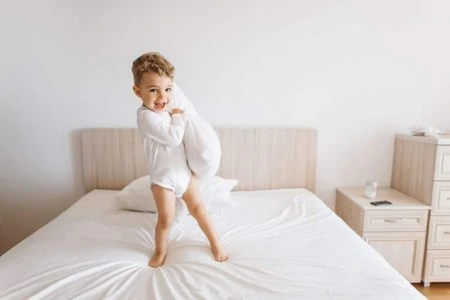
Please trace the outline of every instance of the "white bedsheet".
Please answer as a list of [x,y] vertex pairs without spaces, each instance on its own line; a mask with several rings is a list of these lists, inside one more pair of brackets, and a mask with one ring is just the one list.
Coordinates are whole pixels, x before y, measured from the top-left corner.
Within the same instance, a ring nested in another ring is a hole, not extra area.
[[192,218],[184,215],[178,218],[170,235],[169,252],[163,267],[155,270],[146,266],[154,248],[153,230],[157,216],[153,214],[118,210],[114,200],[117,192],[100,190],[94,191],[83,197],[64,213],[5,254],[0,259],[0,299],[244,299],[425,299],[379,255],[355,234],[329,209],[314,194],[302,189],[248,192],[233,192],[233,198],[241,204],[212,215],[222,242],[231,255],[229,261],[224,263],[215,262],[210,252],[207,241]]

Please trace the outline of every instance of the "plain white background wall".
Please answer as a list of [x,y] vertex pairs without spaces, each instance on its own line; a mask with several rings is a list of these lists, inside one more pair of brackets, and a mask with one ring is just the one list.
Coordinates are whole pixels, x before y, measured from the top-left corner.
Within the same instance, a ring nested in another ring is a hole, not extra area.
[[2,250],[8,249],[71,205],[83,193],[77,128],[106,126],[135,126],[135,112],[139,103],[132,93],[131,61],[140,54],[149,51],[161,51],[177,68],[177,82],[198,109],[213,125],[252,126],[315,126],[319,132],[317,193],[329,206],[334,207],[334,188],[343,185],[360,185],[372,174],[383,186],[390,183],[394,135],[414,125],[431,125],[441,129],[450,129],[450,20],[450,2],[445,0],[397,0],[359,1],[355,0],[279,1],[202,1],[198,0],[148,1],[74,1],[45,0],[41,1],[2,1],[0,16],[1,55],[0,100],[0,214],[2,218]]

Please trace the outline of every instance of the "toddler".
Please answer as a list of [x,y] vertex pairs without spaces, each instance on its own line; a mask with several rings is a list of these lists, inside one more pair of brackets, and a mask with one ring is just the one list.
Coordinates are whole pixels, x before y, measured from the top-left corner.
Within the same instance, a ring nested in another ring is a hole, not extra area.
[[209,241],[215,260],[220,262],[228,259],[228,255],[224,251],[220,245],[211,221],[207,213],[199,192],[198,181],[188,166],[183,141],[183,137],[188,116],[181,108],[174,108],[168,111],[168,107],[170,102],[175,68],[167,59],[158,53],[152,52],[141,55],[133,62],[132,69],[134,80],[133,91],[141,99],[143,104],[137,111],[137,124],[143,140],[145,154],[149,167],[150,188],[153,195],[158,212],[158,219],[155,230],[155,251],[149,262],[149,266],[158,267],[162,265],[167,253],[167,242],[169,231],[175,215],[175,205],[176,197],[181,197],[185,202],[190,213],[196,220]]

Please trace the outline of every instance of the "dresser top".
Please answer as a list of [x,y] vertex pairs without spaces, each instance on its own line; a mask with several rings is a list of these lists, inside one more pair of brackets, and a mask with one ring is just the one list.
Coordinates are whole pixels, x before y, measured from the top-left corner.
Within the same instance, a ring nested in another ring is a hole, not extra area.
[[[430,209],[430,207],[423,203],[396,190],[389,187],[379,187],[377,190],[377,197],[374,199],[369,199],[365,197],[364,191],[364,187],[342,187],[337,189],[340,192],[352,200],[356,204],[361,207],[365,210],[382,210],[409,209],[414,210],[419,209],[423,210],[426,209]],[[392,202],[392,205],[383,205],[375,206],[370,204],[370,202],[375,201],[380,201],[385,200]]]
[[439,145],[450,145],[450,134],[447,134],[439,135],[439,137],[421,136],[414,136],[407,134],[397,134],[396,137],[402,139],[406,140],[410,140],[419,142],[428,143]]

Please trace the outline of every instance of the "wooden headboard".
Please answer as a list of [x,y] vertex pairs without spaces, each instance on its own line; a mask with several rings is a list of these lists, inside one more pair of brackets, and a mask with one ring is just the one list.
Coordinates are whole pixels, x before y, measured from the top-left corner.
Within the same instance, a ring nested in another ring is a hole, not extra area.
[[[317,130],[312,128],[220,128],[215,128],[220,138],[222,149],[221,166],[218,175],[227,178],[239,179],[239,184],[235,190],[247,190],[293,188],[305,188],[313,192],[315,191],[317,140]],[[81,135],[82,147],[84,180],[86,192],[96,189],[107,189],[120,190],[134,179],[148,174],[148,168],[144,158],[141,139],[138,130],[134,128],[95,128],[82,130]]]

